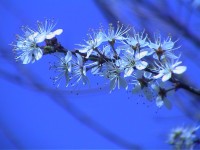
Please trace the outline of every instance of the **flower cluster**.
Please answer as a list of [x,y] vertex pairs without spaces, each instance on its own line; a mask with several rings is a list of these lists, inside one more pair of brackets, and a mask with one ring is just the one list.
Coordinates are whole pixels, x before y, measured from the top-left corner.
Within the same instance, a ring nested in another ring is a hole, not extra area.
[[[142,92],[148,100],[156,100],[156,104],[159,108],[164,104],[169,107],[169,102],[167,99],[167,94],[168,92],[176,89],[176,87],[168,89],[162,87],[160,83],[166,83],[166,81],[170,81],[176,79],[178,75],[184,73],[188,67],[184,66],[181,66],[180,55],[175,55],[175,50],[179,48],[175,46],[177,41],[173,41],[169,35],[167,38],[162,39],[160,34],[156,34],[153,40],[149,38],[147,34],[144,31],[140,33],[129,27],[126,28],[118,23],[116,27],[110,24],[108,30],[101,29],[88,35],[90,39],[85,40],[85,44],[77,44],[78,47],[76,51],[71,51],[64,49],[61,45],[55,52],[59,51],[65,54],[63,57],[59,58],[59,62],[51,66],[59,74],[54,78],[54,82],[58,85],[64,76],[67,87],[70,83],[73,86],[82,81],[84,85],[90,81],[86,72],[91,71],[91,73],[107,79],[110,81],[110,93],[117,88],[131,89],[134,93],[138,92]],[[42,56],[42,47],[37,44],[49,39],[48,46],[52,47],[60,44],[50,41],[57,35],[62,34],[62,29],[51,32],[55,25],[47,20],[44,23],[38,22],[38,30],[34,31],[29,28],[25,28],[23,37],[18,36],[16,45],[14,45],[14,50],[19,53],[16,59],[21,59],[24,64],[40,59]]]
[[173,145],[175,149],[179,150],[186,149],[191,150],[193,149],[195,145],[199,144],[199,140],[200,140],[198,136],[197,135],[197,130],[199,130],[199,126],[197,127],[179,127],[175,129],[172,130],[169,136],[169,141],[168,139],[169,144]]
[[55,37],[56,35],[60,35],[63,31],[62,29],[58,29],[54,31],[52,31],[54,27],[56,24],[51,20],[45,20],[44,23],[38,21],[37,24],[37,30],[34,30],[26,26],[21,28],[24,34],[21,36],[16,34],[17,40],[15,44],[11,44],[14,46],[14,51],[16,54],[16,60],[21,60],[23,64],[33,63],[37,60],[38,60],[42,57],[43,53],[42,49],[39,45],[39,43],[41,43],[45,41],[45,39],[51,39]]

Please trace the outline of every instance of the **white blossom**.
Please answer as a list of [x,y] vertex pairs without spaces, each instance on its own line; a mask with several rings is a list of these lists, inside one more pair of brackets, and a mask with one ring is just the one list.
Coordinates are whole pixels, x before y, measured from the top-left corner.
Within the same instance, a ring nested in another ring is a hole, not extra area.
[[23,64],[33,63],[34,62],[42,57],[43,53],[41,49],[38,44],[42,42],[46,39],[50,39],[56,36],[56,35],[60,35],[63,31],[62,29],[58,29],[58,30],[52,32],[52,28],[53,29],[55,25],[52,21],[46,19],[44,23],[40,22],[37,23],[38,27],[38,30],[34,30],[26,26],[22,28],[24,35],[21,36],[17,35],[17,39],[16,44],[11,44],[14,46],[14,50],[17,55],[16,59],[19,60],[21,60]]
[[132,51],[133,52],[127,51],[128,52],[124,53],[124,57],[122,59],[122,63],[123,61],[122,65],[123,65],[125,70],[124,77],[128,77],[129,76],[133,73],[134,69],[135,66],[138,70],[142,70],[146,68],[148,64],[146,61],[144,61],[140,60],[148,54],[148,52],[147,51],[139,52],[136,53],[136,54]]
[[117,24],[117,28],[115,31],[115,27],[111,24],[110,24],[107,32],[104,30],[102,30],[103,41],[114,42],[117,40],[121,41],[127,39],[123,36],[131,29],[129,27],[125,28],[124,29],[123,25]]
[[167,91],[163,88],[160,86],[156,84],[152,84],[151,87],[153,90],[156,96],[156,99],[155,99],[157,107],[159,107],[159,108],[163,106],[164,104],[169,110],[171,108],[171,104],[167,98]]
[[173,51],[178,48],[174,48],[175,42],[177,41],[173,42],[172,40],[170,36],[169,36],[163,41],[161,41],[161,35],[157,34],[159,35],[155,35],[155,42],[150,41],[149,45],[148,45],[151,50],[150,52],[149,50],[149,55],[153,54],[153,58],[156,59],[163,60],[161,59],[168,58],[174,59],[179,58],[173,54]]
[[150,44],[147,41],[147,33],[144,37],[144,31],[140,33],[136,33],[136,32],[133,28],[133,36],[128,35],[125,41],[122,42],[126,45],[121,46],[120,48],[124,50],[133,51],[140,51],[142,50]]
[[80,44],[76,44],[78,45],[82,48],[78,48],[79,52],[83,53],[87,53],[86,59],[87,58],[91,55],[91,54],[103,41],[102,33],[100,32],[96,33],[95,32],[93,36],[89,34],[89,40],[87,41],[85,40],[86,45]]
[[170,144],[174,146],[174,148],[179,149],[188,149],[192,150],[195,145],[198,144],[195,142],[199,140],[199,139],[196,133],[197,131],[198,129],[199,131],[199,126],[195,127],[180,127],[173,129],[169,135],[169,140],[168,138],[169,144]]
[[163,62],[155,63],[157,68],[156,70],[158,73],[157,75],[152,78],[157,79],[162,77],[162,81],[164,82],[168,80],[172,77],[172,74],[181,74],[185,72],[187,68],[186,66],[179,66],[182,62],[178,60],[180,59],[176,59],[176,62],[173,58],[171,61],[167,61]]
[[36,44],[39,42],[37,37],[39,33],[34,31],[27,27],[24,27],[23,29],[24,35],[22,36],[17,35],[17,39],[16,44],[13,44],[14,48],[14,52],[15,52],[17,56],[16,55],[16,60],[21,60],[23,64],[33,63],[37,60],[38,60],[42,57],[43,53],[39,46]]
[[[89,66],[92,66],[91,73],[94,74],[100,74],[100,73],[102,70],[103,66],[102,61],[105,59],[103,58],[100,56],[99,55],[100,58],[96,61],[87,65],[87,66],[91,67]],[[101,52],[103,56],[104,58],[104,56],[110,58],[112,57],[110,55],[109,57],[110,51],[110,46],[108,45],[104,47],[103,46],[103,50]],[[97,54],[98,56],[98,53]]]
[[110,81],[110,92],[114,90],[116,87],[117,86],[119,90],[121,86],[122,87],[126,89],[128,88],[127,81],[121,76],[122,70],[123,72],[122,67],[121,69],[119,65],[118,67],[115,63],[111,62],[108,62],[105,64],[106,68],[103,73],[103,76],[109,79]]
[[56,35],[60,35],[63,31],[63,29],[58,29],[54,31],[52,31],[56,24],[53,20],[48,20],[47,18],[44,22],[44,23],[39,21],[37,22],[38,32],[39,34],[37,38],[38,38],[38,41],[42,42],[46,39],[51,39],[55,37]]
[[55,64],[50,67],[53,68],[58,75],[57,76],[53,78],[55,85],[57,82],[57,88],[60,84],[60,82],[64,75],[66,82],[66,87],[67,87],[71,79],[70,74],[72,71],[72,53],[69,51],[68,51],[65,57],[60,58],[59,60],[60,60],[58,64]]
[[86,66],[84,66],[84,64],[82,56],[80,54],[76,53],[76,62],[73,63],[72,70],[72,76],[75,80],[75,83],[73,85],[77,84],[81,79],[83,83],[83,84],[87,84],[89,81],[86,75]]
[[139,94],[144,95],[147,99],[148,100],[152,100],[153,96],[153,94],[151,86],[150,87],[151,83],[152,73],[151,73],[144,71],[138,71],[140,70],[136,71],[131,77],[131,81],[130,84],[133,84],[134,88],[133,86],[132,92],[135,94]]

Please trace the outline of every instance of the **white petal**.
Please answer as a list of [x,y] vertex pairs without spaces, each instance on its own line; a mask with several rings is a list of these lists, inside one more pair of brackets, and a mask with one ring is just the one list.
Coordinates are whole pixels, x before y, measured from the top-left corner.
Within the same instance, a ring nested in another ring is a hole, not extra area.
[[152,75],[152,73],[145,71],[144,72],[144,77],[147,79],[151,79]]
[[180,66],[176,67],[173,71],[173,73],[177,74],[181,74],[186,71],[187,67],[185,66]]
[[46,35],[45,34],[42,34],[38,35],[35,39],[36,43],[40,43],[44,41],[46,37]]
[[174,42],[168,41],[170,42],[167,42],[165,41],[162,46],[162,49],[167,50],[172,49],[174,45]]
[[146,68],[148,64],[147,62],[143,61],[137,61],[135,65],[138,70],[142,70]]
[[157,92],[159,92],[159,88],[156,84],[152,84],[151,87],[151,88]]
[[90,58],[89,57],[93,51],[93,49],[91,49],[87,51],[87,55],[86,58]]
[[71,62],[68,62],[68,72],[71,72],[72,67]]
[[45,38],[47,39],[51,39],[55,37],[55,34],[53,32],[49,32],[51,33],[47,34]]
[[162,77],[162,81],[164,82],[170,79],[171,77],[171,72],[170,72],[166,74]]
[[34,50],[33,54],[34,52],[34,55],[35,59],[38,60],[42,57],[43,54],[41,49],[38,49]]
[[17,43],[17,47],[21,49],[25,48],[27,45],[27,41],[25,40],[23,41],[18,41]]
[[56,34],[54,35],[58,35],[62,34],[63,30],[64,29],[58,29],[52,33]]
[[128,86],[126,81],[123,77],[119,77],[119,81],[120,87],[122,87],[126,89],[127,91]]
[[70,77],[68,73],[69,72],[65,72],[65,77],[66,83],[66,87],[68,87],[70,79]]
[[180,62],[176,62],[176,63],[172,65],[172,68],[174,68],[182,63],[182,61],[178,61]]
[[158,75],[154,76],[153,75],[153,79],[157,79],[163,76],[163,73],[159,73]]
[[101,67],[97,66],[93,68],[92,67],[91,72],[93,74],[97,74],[99,72],[100,68]]
[[132,91],[134,93],[138,93],[141,89],[141,84],[137,81],[138,82],[134,84],[134,87]]
[[150,48],[153,49],[158,49],[159,45],[155,44],[151,42],[149,45]]
[[81,55],[77,53],[76,54],[77,58],[77,62],[81,67],[83,64],[83,59]]
[[156,105],[160,108],[164,103],[161,97],[162,96],[158,96],[156,99]]
[[148,54],[148,51],[143,51],[141,52],[136,54],[135,57],[136,60],[139,60],[144,57]]
[[155,52],[155,54],[153,54],[153,58],[157,60],[158,60],[158,56]]
[[150,56],[151,55],[156,51],[150,48],[146,48],[142,50],[141,49],[141,53],[143,51],[147,51],[148,52],[146,56]]
[[82,53],[87,53],[87,52],[89,49],[87,47],[79,50],[78,51]]
[[147,100],[152,100],[154,95],[153,94],[153,93],[149,87],[145,87],[142,89],[145,96]]
[[31,56],[27,55],[23,57],[21,57],[21,59],[23,64],[27,64],[30,63],[31,59],[32,59]]
[[170,101],[165,98],[164,100],[164,104],[166,108],[171,109],[172,107],[171,103],[170,102]]
[[173,59],[177,59],[179,57],[177,56],[172,53],[168,52],[167,54],[166,52],[166,56],[169,58]]
[[34,41],[36,37],[37,37],[39,33],[38,32],[34,32],[34,33],[28,36],[28,39],[32,41]]
[[72,55],[71,51],[68,51],[66,56],[65,57],[65,62],[67,63],[72,59]]
[[108,45],[109,46],[105,46],[103,49],[104,55],[106,55],[107,57],[107,55],[110,51],[111,47]]
[[87,67],[83,66],[83,75],[86,76],[86,68]]
[[113,78],[110,82],[110,92],[115,89],[117,81],[115,77],[114,80]]
[[84,85],[88,83],[89,81],[87,77],[88,76],[84,76],[83,74],[82,79]]
[[134,70],[132,67],[128,67],[130,68],[126,68],[124,73],[124,77],[127,77],[131,75]]

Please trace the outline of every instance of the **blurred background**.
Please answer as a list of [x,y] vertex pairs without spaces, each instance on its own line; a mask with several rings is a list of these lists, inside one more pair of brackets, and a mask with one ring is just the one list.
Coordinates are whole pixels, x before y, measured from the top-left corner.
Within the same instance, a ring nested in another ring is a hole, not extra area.
[[142,97],[130,93],[123,90],[116,90],[110,94],[108,86],[106,83],[97,77],[91,77],[92,86],[74,88],[54,87],[50,78],[54,75],[49,69],[49,62],[57,61],[52,55],[46,56],[34,64],[24,65],[15,62],[13,53],[10,45],[15,39],[15,35],[22,33],[20,28],[23,24],[35,28],[37,20],[54,19],[58,22],[56,28],[61,28],[65,31],[58,38],[62,45],[69,49],[77,48],[75,44],[82,43],[90,29],[97,29],[101,24],[106,27],[110,23],[116,24],[119,20],[122,24],[133,26],[138,31],[145,30],[152,37],[154,32],[159,32],[164,37],[170,34],[173,40],[178,40],[177,44],[182,47],[178,50],[182,55],[181,59],[188,68],[182,77],[181,80],[195,87],[200,88],[200,25],[200,4],[199,0],[132,0],[62,0],[31,0],[27,1],[21,0],[0,0],[0,17],[1,21],[0,26],[0,149],[112,149],[170,149],[171,147],[167,144],[168,134],[174,127],[183,126],[199,125],[200,113],[200,98],[183,90],[179,90],[168,98],[172,102],[173,108],[169,110],[163,106],[160,110],[156,107],[155,102],[149,102]]

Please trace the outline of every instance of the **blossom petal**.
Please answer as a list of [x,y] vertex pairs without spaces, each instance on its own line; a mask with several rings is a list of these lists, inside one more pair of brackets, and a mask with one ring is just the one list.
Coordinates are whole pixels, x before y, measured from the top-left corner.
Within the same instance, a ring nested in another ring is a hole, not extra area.
[[34,41],[36,37],[37,37],[39,33],[38,32],[34,32],[34,33],[28,36],[28,39],[32,41]]
[[141,52],[136,54],[135,57],[136,60],[139,60],[144,57],[148,54],[148,51],[143,51]]
[[81,55],[77,53],[76,54],[77,58],[77,62],[81,67],[83,64],[83,59]]
[[148,53],[145,55],[148,56],[152,55],[152,54],[156,51],[150,48],[144,48],[146,49],[142,49],[141,52],[143,51],[147,51]]
[[83,75],[82,78],[83,83],[84,85],[88,83],[89,81],[87,77],[88,76]]
[[145,71],[144,72],[144,77],[147,79],[151,79],[152,75],[152,73]]
[[164,82],[170,79],[171,77],[171,72],[170,72],[166,74],[162,77],[162,81]]
[[87,53],[88,50],[90,50],[86,47],[82,49],[77,50],[82,53]]
[[41,49],[37,49],[33,51],[34,57],[37,61],[38,60],[42,57],[43,54]]
[[158,86],[155,84],[151,84],[151,88],[157,92],[159,92],[159,88],[160,90],[159,86]]
[[171,41],[167,42],[165,41],[162,45],[162,49],[167,50],[172,49],[174,45],[174,42]]
[[160,45],[155,44],[151,42],[150,42],[148,46],[152,49],[158,49],[158,48]]
[[149,87],[145,87],[141,90],[143,90],[144,96],[145,96],[147,100],[152,100],[154,95],[153,94],[153,93]]
[[132,67],[128,67],[130,68],[126,68],[124,73],[124,77],[127,77],[131,75],[134,70]]
[[138,70],[142,70],[146,68],[148,64],[147,62],[143,61],[137,61],[135,65]]
[[83,66],[83,70],[82,71],[84,72],[82,72],[85,77],[86,75],[86,68],[87,67]]
[[97,67],[93,67],[91,70],[92,75],[93,74],[97,74],[99,72],[100,68],[99,66],[95,66]]
[[153,54],[153,58],[157,60],[159,59],[157,54],[155,54],[157,53]]
[[163,75],[163,73],[159,73],[158,75],[154,76],[153,75],[153,79],[157,79],[162,77]]
[[68,72],[71,72],[72,67],[71,62],[68,62]]
[[46,39],[51,39],[55,37],[55,33],[54,32],[50,32],[50,33],[46,35]]
[[93,51],[93,49],[91,49],[87,51],[87,55],[86,58],[90,58],[89,57]]
[[63,30],[64,29],[58,29],[52,33],[56,34],[54,35],[58,35],[62,34]]
[[173,71],[173,73],[177,74],[181,74],[186,71],[187,67],[185,66],[180,66],[176,67]]
[[170,102],[170,101],[165,98],[164,100],[164,104],[166,108],[171,109],[172,107],[171,103]]
[[174,59],[180,58],[172,53],[168,52],[167,54],[166,52],[166,56],[169,58]]
[[120,87],[122,87],[126,89],[126,91],[128,87],[127,82],[123,77],[119,77],[119,83]]
[[158,106],[160,109],[161,105],[162,107],[164,103],[161,97],[162,96],[157,96],[156,101],[157,108]]
[[71,51],[68,51],[66,56],[65,57],[65,62],[67,63],[72,59],[72,55]]
[[23,64],[26,64],[30,63],[31,59],[31,57],[32,56],[26,55],[22,57],[21,58]]
[[117,81],[117,79],[115,78],[111,80],[110,83],[110,92],[115,89]]
[[46,35],[45,34],[42,34],[38,35],[35,39],[36,44],[37,43],[40,43],[44,41],[46,37]]
[[132,91],[134,93],[138,93],[141,89],[141,85],[138,80],[134,85],[134,87]]

